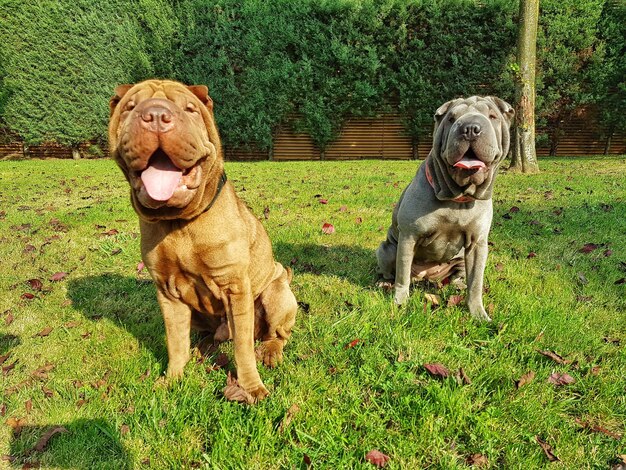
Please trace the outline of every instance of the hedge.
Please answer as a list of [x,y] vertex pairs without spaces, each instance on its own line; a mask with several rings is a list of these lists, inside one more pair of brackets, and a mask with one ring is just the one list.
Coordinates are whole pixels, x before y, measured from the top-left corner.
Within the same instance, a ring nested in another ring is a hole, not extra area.
[[[154,76],[208,85],[215,103],[216,116],[226,145],[269,149],[276,129],[286,125],[309,132],[320,149],[333,140],[347,116],[366,116],[397,107],[406,118],[407,131],[418,141],[431,122],[433,110],[442,102],[464,94],[495,94],[512,101],[516,66],[514,57],[518,8],[515,0],[160,0],[42,0],[30,3],[13,0],[0,0],[3,14],[0,18],[0,121],[29,144],[49,140],[71,145],[105,136],[108,99],[115,85]],[[617,114],[620,110],[608,89],[624,91],[622,54],[624,46],[622,7],[612,0],[542,0],[538,54],[538,122],[553,128],[578,106],[591,103],[612,103]],[[616,125],[618,115],[605,113],[606,125]]]

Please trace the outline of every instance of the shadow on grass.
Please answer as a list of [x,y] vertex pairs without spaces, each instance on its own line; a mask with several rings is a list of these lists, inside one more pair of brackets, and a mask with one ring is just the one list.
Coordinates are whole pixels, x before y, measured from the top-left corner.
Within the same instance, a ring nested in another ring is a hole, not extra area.
[[376,258],[375,251],[355,245],[348,246],[344,245],[333,246],[329,245],[301,244],[279,242],[274,245],[275,256],[286,266],[291,266],[296,275],[304,273],[311,273],[317,275],[335,276],[367,289],[374,288],[377,280],[376,269]]
[[6,353],[13,348],[20,344],[21,341],[19,337],[11,334],[0,334],[0,356]]
[[165,343],[165,330],[160,310],[156,298],[156,290],[151,281],[107,273],[97,276],[90,276],[71,280],[68,284],[68,295],[74,307],[80,310],[85,317],[94,321],[106,319],[120,326],[136,337],[139,342],[165,367],[167,362],[167,353]]
[[[48,468],[94,469],[101,468],[130,469],[132,466],[130,457],[120,441],[119,432],[112,424],[103,419],[79,419],[74,421],[57,425],[43,426],[23,426],[18,435],[14,436],[11,446],[10,455],[13,460],[11,464],[12,468],[39,468],[40,464]],[[34,448],[46,433],[58,427],[64,427],[66,431],[53,434],[41,452]]]

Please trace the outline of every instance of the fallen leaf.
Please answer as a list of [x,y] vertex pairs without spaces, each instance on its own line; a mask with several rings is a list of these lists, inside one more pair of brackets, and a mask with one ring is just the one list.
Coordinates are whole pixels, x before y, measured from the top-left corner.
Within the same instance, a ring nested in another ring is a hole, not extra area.
[[621,278],[617,280],[613,283],[616,285],[621,285],[626,284],[626,278]]
[[2,371],[3,375],[8,375],[15,367],[18,361],[17,358],[14,362],[5,366],[2,366]]
[[53,328],[51,327],[46,327],[38,333],[33,336],[34,337],[47,337],[53,330]]
[[449,377],[450,373],[446,367],[440,363],[431,363],[429,364],[424,364],[423,367],[433,376],[445,378]]
[[122,436],[127,434],[130,432],[130,428],[128,425],[124,424],[120,427],[120,433]]
[[101,235],[106,236],[111,236],[116,235],[120,232],[116,229],[114,228],[102,233],[101,234]]
[[51,438],[55,435],[61,433],[65,433],[69,431],[66,428],[61,426],[55,426],[47,431],[36,443],[32,450],[39,452],[43,452],[47,446]]
[[328,200],[323,198],[319,198],[321,199],[318,199],[318,202],[321,204],[327,204],[328,202]]
[[604,257],[609,257],[613,254],[612,250],[608,249],[604,251],[603,254]]
[[31,253],[35,251],[36,251],[36,247],[31,244],[26,244],[23,250],[23,253]]
[[535,438],[537,442],[541,447],[548,460],[551,462],[557,461],[561,460],[554,454],[551,446],[546,442],[542,440],[539,436],[535,436]]
[[355,223],[358,225],[362,224],[363,220],[362,217],[356,217],[355,219]]
[[227,354],[223,353],[222,353],[218,355],[214,361],[214,364],[220,368],[222,368],[226,367],[229,363],[229,358]]
[[535,258],[538,255],[534,252],[532,251],[527,255],[527,259]]
[[270,212],[270,208],[267,206],[265,206],[263,213],[264,213],[264,217],[267,221],[269,218]]
[[326,234],[331,234],[335,232],[335,229],[333,225],[329,223],[324,223],[322,227],[322,232]]
[[122,251],[122,249],[121,248],[117,248],[111,251],[111,255],[117,255],[121,253]]
[[54,391],[44,386],[43,385],[41,389],[44,394],[45,398],[52,398],[54,395]]
[[477,453],[470,455],[466,459],[466,464],[470,466],[481,467],[488,467],[489,465],[487,457],[481,454]]
[[39,291],[42,289],[43,285],[42,281],[38,279],[34,278],[36,279],[30,279],[25,282],[31,287],[32,290]]
[[547,350],[538,350],[536,351],[543,355],[547,357],[560,364],[568,364],[572,362],[570,361],[565,359],[561,356],[555,352]]
[[518,389],[532,382],[535,377],[535,373],[534,371],[530,371],[525,374],[521,376],[519,380],[517,380],[515,384],[517,389]]
[[54,274],[53,274],[49,280],[53,282],[57,282],[62,280],[63,279],[67,276],[67,273],[65,272],[58,272]]
[[51,363],[46,363],[45,365],[41,367],[34,371],[31,375],[42,380],[46,380],[49,378],[48,377],[47,373],[55,368],[55,365]]
[[503,271],[504,267],[505,266],[501,263],[496,263],[495,268],[496,271],[501,272]]
[[303,454],[303,462],[307,467],[311,466],[312,460],[311,462],[311,458],[306,454]]
[[516,213],[520,211],[519,207],[515,206],[512,206],[509,210],[510,213]]
[[601,426],[594,424],[592,424],[588,421],[583,421],[578,418],[575,418],[576,423],[582,427],[582,428],[587,429],[593,432],[600,433],[604,434],[617,440],[621,440],[622,436],[619,434],[611,431]]
[[70,328],[74,328],[80,325],[80,322],[78,321],[69,321],[71,322],[66,322],[64,325],[64,327],[69,329]]
[[6,412],[6,405],[5,403],[1,403],[0,406],[0,416],[5,416]]
[[81,399],[76,402],[77,409],[78,408],[79,408],[83,406],[83,405],[87,403],[87,400],[85,399]]
[[293,419],[293,417],[301,410],[297,404],[292,404],[285,414],[279,426],[278,431],[282,434],[289,425]]
[[441,300],[440,296],[435,294],[425,293],[424,296],[425,300],[429,302],[433,305],[435,306],[439,306]]
[[256,401],[254,397],[240,386],[237,381],[229,372],[227,378],[227,384],[223,391],[224,396],[227,400],[250,404],[254,404]]
[[10,357],[11,353],[10,351],[9,353],[8,353],[4,355],[0,356],[0,365],[1,365]]
[[592,243],[586,243],[579,251],[579,252],[587,254],[595,250],[599,247],[599,245]]
[[462,384],[466,385],[470,385],[472,383],[471,380],[467,375],[462,367],[460,367],[458,373],[458,375],[460,379]]
[[347,210],[347,206],[343,205],[339,208],[340,213],[341,212],[346,212]]
[[451,295],[448,299],[447,306],[449,307],[456,306],[462,303],[465,299],[463,295]]
[[140,261],[137,265],[136,271],[137,269],[137,274],[142,273],[140,272],[144,269],[145,265],[143,261]]
[[148,377],[150,376],[151,371],[150,369],[146,369],[146,371],[139,377],[139,381],[142,382]]
[[35,298],[35,296],[31,293],[24,293],[19,297],[22,299],[27,300],[31,300]]
[[549,376],[548,381],[553,384],[559,386],[567,385],[575,383],[575,379],[566,373],[553,373]]
[[387,463],[390,459],[390,457],[384,454],[376,449],[375,449],[368,452],[365,457],[366,460],[373,465],[379,468],[384,468]]
[[11,324],[14,320],[14,318],[13,314],[11,310],[7,310],[5,313],[5,325],[7,326]]
[[344,346],[344,349],[349,349],[354,347],[362,340],[358,339],[355,339],[353,340]]
[[14,436],[18,436],[21,433],[22,429],[26,423],[26,419],[24,418],[19,418],[11,417],[6,420],[6,423],[10,428],[11,426]]

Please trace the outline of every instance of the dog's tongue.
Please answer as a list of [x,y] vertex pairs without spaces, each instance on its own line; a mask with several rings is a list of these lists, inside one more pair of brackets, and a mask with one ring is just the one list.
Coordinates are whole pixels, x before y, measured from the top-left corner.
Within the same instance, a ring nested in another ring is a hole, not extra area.
[[160,153],[151,159],[148,167],[141,174],[141,179],[148,194],[151,198],[157,201],[166,201],[171,198],[182,177],[182,170],[176,167],[168,157],[164,153]]
[[478,159],[463,157],[462,159],[454,164],[454,167],[465,169],[479,169],[486,168],[485,163]]

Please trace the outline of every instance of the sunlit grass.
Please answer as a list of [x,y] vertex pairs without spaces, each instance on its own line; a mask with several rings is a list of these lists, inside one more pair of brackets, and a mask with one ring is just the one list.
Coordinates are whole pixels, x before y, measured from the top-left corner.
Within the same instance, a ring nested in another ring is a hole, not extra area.
[[[375,249],[385,235],[393,205],[420,163],[388,161],[279,163],[227,163],[227,171],[239,194],[266,226],[278,260],[294,269],[293,289],[302,306],[283,366],[271,371],[260,366],[261,375],[272,395],[254,408],[224,401],[221,392],[232,364],[218,370],[209,370],[217,354],[232,352],[229,343],[203,362],[189,363],[182,381],[166,388],[159,379],[167,365],[163,326],[152,285],[145,271],[138,273],[139,245],[137,219],[129,204],[127,184],[111,160],[0,162],[0,356],[11,353],[2,366],[16,365],[0,376],[2,420],[24,418],[24,428],[15,436],[10,424],[0,424],[0,455],[5,455],[2,465],[20,468],[24,462],[40,462],[44,468],[304,468],[309,460],[315,468],[371,468],[364,455],[375,448],[390,456],[387,468],[464,468],[475,453],[486,457],[489,468],[539,468],[549,463],[534,436],[547,440],[565,468],[609,468],[626,450],[622,442],[592,426],[623,435],[626,418],[626,284],[619,280],[626,277],[626,162],[625,158],[541,160],[542,174],[532,176],[501,173],[496,183],[490,253],[486,273],[485,304],[494,311],[492,324],[476,324],[463,306],[447,307],[447,298],[458,293],[453,287],[418,286],[405,308],[393,307],[391,295],[375,287]],[[422,364],[442,362],[454,374],[462,367],[472,383],[431,377]],[[69,431],[54,436],[42,452],[28,452],[46,430],[61,425]],[[559,388],[547,380],[553,372],[568,373],[576,382]],[[424,292],[440,295],[443,305],[435,309],[424,303]],[[536,351],[554,350],[569,362],[559,365]],[[532,382],[517,390],[514,382],[530,370],[537,374]],[[55,366],[42,380],[31,373],[49,362]],[[280,427],[293,403],[299,407],[288,424]],[[69,273],[61,282],[48,281],[57,271]],[[35,291],[25,281],[41,279],[43,288]],[[336,233],[322,234],[323,223],[332,223]],[[54,328],[47,337],[34,336],[46,327]]]

